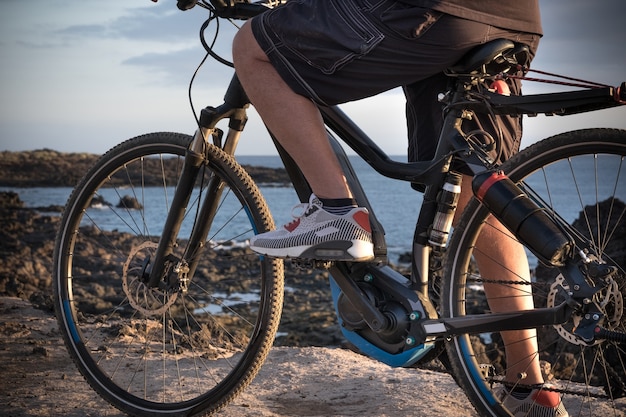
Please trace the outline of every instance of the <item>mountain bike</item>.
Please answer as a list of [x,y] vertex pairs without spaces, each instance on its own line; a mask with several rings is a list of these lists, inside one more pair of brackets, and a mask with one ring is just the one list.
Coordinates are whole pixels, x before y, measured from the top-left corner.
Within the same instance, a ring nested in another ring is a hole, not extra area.
[[[499,395],[507,365],[500,331],[534,328],[545,381],[560,394],[571,415],[626,415],[626,250],[626,130],[590,129],[559,134],[529,146],[499,167],[491,156],[499,151],[498,137],[481,130],[466,132],[462,123],[476,114],[548,114],[556,117],[624,105],[626,88],[597,85],[572,91],[522,96],[504,95],[485,85],[507,76],[509,69],[523,67],[528,50],[508,40],[496,40],[475,49],[449,71],[451,88],[440,96],[446,116],[435,158],[425,162],[400,162],[391,159],[337,107],[320,107],[332,143],[359,204],[369,209],[376,259],[366,263],[293,260],[299,266],[328,268],[336,313],[344,336],[357,350],[391,366],[407,366],[445,355],[453,376],[481,415],[510,416]],[[142,416],[189,416],[216,413],[236,397],[255,377],[273,345],[281,316],[284,286],[284,261],[254,254],[246,245],[248,238],[276,227],[260,189],[233,156],[247,121],[248,98],[234,75],[221,105],[202,109],[195,134],[153,133],[129,139],[106,152],[85,175],[67,200],[54,250],[54,284],[56,313],[68,351],[91,387],[109,402],[128,414]],[[381,175],[409,183],[426,185],[413,244],[413,271],[408,277],[395,270],[387,260],[384,232],[339,140],[346,144]],[[534,260],[532,280],[507,281],[481,273],[474,260],[480,231],[493,226],[496,217]],[[484,294],[484,285],[514,286],[534,295],[534,309],[510,313],[491,313]],[[254,3],[215,0],[196,3],[210,15],[202,30],[218,18],[247,19],[281,3],[276,1]],[[460,161],[473,172],[475,195],[451,234],[459,174],[454,170]],[[307,202],[311,189],[290,156],[275,144],[299,199]],[[224,62],[212,49],[202,36],[207,53]],[[578,219],[564,214],[577,206]],[[195,3],[179,2],[179,8],[191,8]],[[220,121],[229,122],[225,130],[217,126]],[[518,384],[524,386],[524,375],[520,372]]]

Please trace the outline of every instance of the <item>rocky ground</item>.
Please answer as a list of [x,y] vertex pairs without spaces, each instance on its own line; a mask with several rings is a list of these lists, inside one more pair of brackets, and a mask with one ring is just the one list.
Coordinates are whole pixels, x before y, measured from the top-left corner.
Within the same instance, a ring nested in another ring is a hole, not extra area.
[[[327,277],[324,272],[287,269],[287,285],[297,288],[307,286],[306,290],[289,292],[285,301],[286,308],[280,330],[289,336],[280,338],[260,374],[248,389],[220,414],[226,416],[313,416],[343,415],[347,416],[424,415],[473,416],[468,401],[449,375],[432,369],[395,369],[340,347],[343,340],[331,308]],[[24,208],[17,194],[0,192],[0,371],[4,382],[0,386],[0,415],[9,417],[26,416],[118,416],[122,415],[94,393],[81,377],[64,348],[51,307],[51,277],[52,253],[58,220],[57,207]]]
[[[218,415],[226,417],[295,416],[430,416],[469,417],[476,416],[464,395],[448,374],[423,369],[394,369],[345,349],[326,347],[275,347],[253,384]],[[120,417],[124,415],[96,395],[80,375],[64,349],[54,317],[47,311],[34,307],[30,302],[14,297],[0,297],[0,370],[3,382],[0,386],[0,415],[7,417],[43,417],[54,416],[77,417],[101,416]]]

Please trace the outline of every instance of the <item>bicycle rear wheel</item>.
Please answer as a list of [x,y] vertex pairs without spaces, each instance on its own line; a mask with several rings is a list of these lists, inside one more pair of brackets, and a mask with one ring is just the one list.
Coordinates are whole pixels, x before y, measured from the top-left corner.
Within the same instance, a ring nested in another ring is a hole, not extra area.
[[[546,207],[591,242],[592,256],[618,268],[618,272],[611,277],[609,284],[597,297],[607,317],[602,326],[621,333],[626,332],[626,315],[624,311],[626,286],[626,130],[590,129],[561,134],[533,145],[502,165],[502,169],[530,195],[545,202]],[[559,392],[570,416],[626,416],[626,344],[605,340],[587,344],[573,334],[576,318],[565,324],[535,329],[538,351],[534,354],[540,361],[543,377],[548,388]],[[503,285],[511,287],[511,283],[498,282],[499,276],[489,276],[478,268],[474,258],[489,255],[479,252],[476,242],[482,230],[494,230],[493,221],[484,207],[474,199],[467,208],[453,234],[447,255],[441,313],[448,318],[470,314],[488,314],[489,310],[484,291],[484,285]],[[515,365],[505,360],[503,339],[499,333],[457,336],[448,343],[448,351],[457,379],[481,415],[506,416],[512,412],[501,404],[504,398],[503,381],[507,368]],[[535,307],[552,307],[560,304],[569,288],[556,268],[549,268],[540,263],[526,250],[531,270],[531,282],[524,285],[514,284],[520,290],[532,293]],[[525,379],[521,378],[514,382],[522,387]]]
[[245,171],[229,156],[210,144],[175,244],[175,252],[169,260],[172,266],[179,265],[207,184],[213,178],[218,178],[222,185],[220,200],[196,272],[187,282],[150,288],[143,279],[156,250],[183,163],[185,151],[191,140],[189,136],[170,133],[154,133],[128,140],[105,154],[80,182],[68,200],[57,237],[54,258],[54,277],[56,313],[67,348],[84,377],[99,394],[120,410],[138,416],[181,416],[202,415],[219,410],[249,384],[264,361],[273,343],[279,322],[283,296],[283,265],[279,261],[259,257],[246,247],[249,236],[274,229],[272,217],[257,187]]

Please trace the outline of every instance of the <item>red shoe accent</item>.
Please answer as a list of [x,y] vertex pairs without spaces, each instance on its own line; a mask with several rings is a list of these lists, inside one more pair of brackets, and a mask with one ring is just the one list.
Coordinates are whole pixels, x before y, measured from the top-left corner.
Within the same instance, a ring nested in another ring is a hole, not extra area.
[[284,228],[288,231],[291,232],[299,226],[300,222],[300,218],[298,218],[285,225],[284,224]]
[[353,215],[354,220],[365,230],[369,233],[371,233],[371,226],[369,220],[369,215],[364,211],[359,211]]
[[557,408],[561,400],[560,394],[557,392],[541,390],[538,390],[532,394],[534,399],[537,404],[547,407],[552,408]]

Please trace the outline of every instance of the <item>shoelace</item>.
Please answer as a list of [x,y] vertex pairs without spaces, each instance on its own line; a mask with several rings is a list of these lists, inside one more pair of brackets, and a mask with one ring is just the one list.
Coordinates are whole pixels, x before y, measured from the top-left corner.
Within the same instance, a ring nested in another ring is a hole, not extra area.
[[305,203],[301,203],[296,205],[292,208],[291,215],[294,219],[286,225],[287,227],[291,227],[295,225],[299,220],[301,218],[311,213],[311,209],[316,206],[321,210],[323,205],[319,204],[319,200],[316,199],[311,202]]

